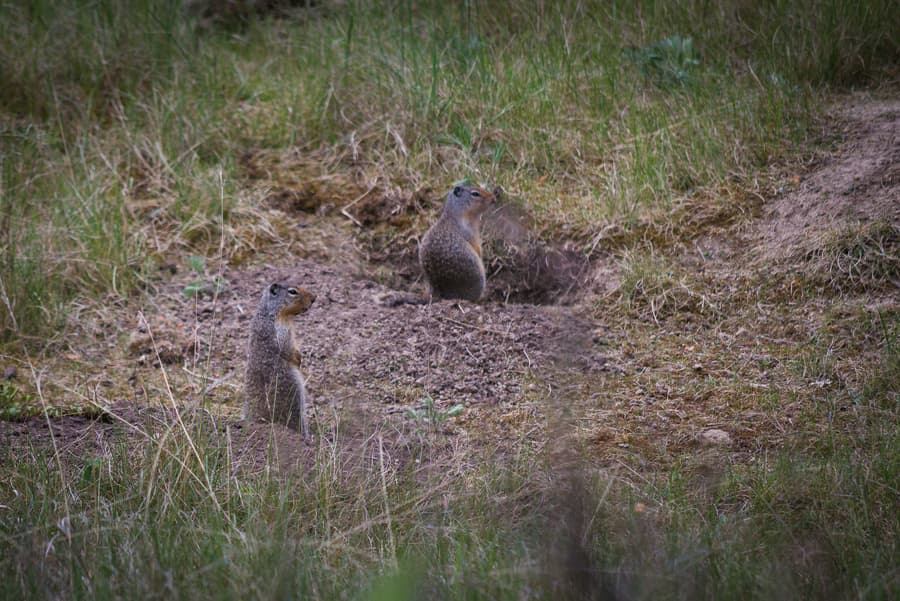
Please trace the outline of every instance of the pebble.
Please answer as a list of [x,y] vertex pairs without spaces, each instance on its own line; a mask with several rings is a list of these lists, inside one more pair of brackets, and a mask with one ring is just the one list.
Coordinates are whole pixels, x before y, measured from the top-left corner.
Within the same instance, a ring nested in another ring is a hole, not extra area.
[[711,429],[704,431],[701,435],[701,440],[704,444],[714,446],[729,446],[732,442],[731,436],[726,432],[720,429]]

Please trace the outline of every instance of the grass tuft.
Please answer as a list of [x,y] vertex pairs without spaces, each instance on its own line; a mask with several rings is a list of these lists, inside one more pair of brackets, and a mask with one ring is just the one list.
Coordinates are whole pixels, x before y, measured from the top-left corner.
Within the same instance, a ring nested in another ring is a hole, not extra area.
[[848,227],[830,234],[806,256],[810,266],[808,272],[812,279],[836,291],[846,292],[851,291],[863,292],[872,290],[896,288],[900,285],[900,228],[892,223],[880,220]]
[[651,248],[646,251],[631,249],[623,253],[620,266],[621,280],[615,293],[623,307],[630,311],[640,313],[649,312],[649,317],[656,323],[665,318],[681,312],[696,313],[714,313],[718,310],[710,297],[699,290],[687,277],[672,260]]

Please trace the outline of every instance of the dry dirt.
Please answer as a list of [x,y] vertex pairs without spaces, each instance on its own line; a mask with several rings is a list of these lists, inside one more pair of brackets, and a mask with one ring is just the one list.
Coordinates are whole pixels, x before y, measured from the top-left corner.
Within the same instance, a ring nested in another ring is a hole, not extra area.
[[[265,456],[272,430],[240,424],[241,383],[248,324],[261,290],[272,281],[290,279],[318,295],[311,310],[294,321],[311,398],[309,416],[319,440],[334,441],[339,430],[364,438],[374,431],[391,434],[396,449],[425,434],[452,447],[501,453],[523,443],[539,449],[558,440],[561,429],[601,465],[627,465],[629,469],[654,469],[689,454],[747,461],[780,444],[806,413],[811,399],[825,389],[852,385],[856,367],[823,375],[798,360],[836,305],[850,313],[876,305],[896,310],[900,301],[896,286],[852,297],[817,295],[776,300],[760,290],[770,264],[796,255],[794,248],[815,245],[822,234],[859,221],[879,220],[900,228],[900,103],[856,97],[834,111],[831,128],[838,141],[802,173],[783,177],[757,217],[748,217],[727,228],[706,232],[673,250],[671,290],[658,298],[626,304],[610,281],[619,282],[622,266],[614,256],[584,261],[569,246],[524,244],[517,263],[488,257],[492,275],[488,299],[480,304],[441,302],[430,305],[387,307],[378,301],[391,290],[384,283],[416,289],[416,275],[408,263],[416,229],[434,216],[438,204],[430,190],[352,207],[349,216],[308,205],[315,194],[278,192],[271,197],[272,211],[303,214],[297,245],[323,224],[314,257],[195,273],[184,264],[177,265],[138,301],[90,313],[96,319],[64,352],[40,362],[34,372],[48,403],[73,402],[109,408],[97,418],[74,416],[52,419],[52,430],[65,454],[102,453],[116,436],[141,436],[141,430],[173,423],[173,399],[185,410],[203,408],[231,438],[241,463],[256,466]],[[43,417],[0,423],[0,440],[25,448],[47,448],[50,429]],[[311,447],[286,430],[276,434],[285,457],[310,458]],[[322,247],[357,248],[358,262],[322,260]],[[377,233],[356,236],[351,228],[334,225],[348,219],[371,222]],[[523,217],[497,221],[496,233],[508,222],[521,242]],[[439,418],[457,403],[465,408],[460,416]],[[407,270],[403,276],[391,277],[393,268]],[[257,168],[253,178],[268,177]],[[30,370],[20,361],[20,375]]]
[[836,149],[818,158],[810,167],[811,171],[804,176],[796,176],[787,182],[784,190],[766,205],[764,215],[759,224],[759,252],[768,257],[787,257],[820,241],[825,234],[850,226],[881,220],[900,226],[900,105],[895,101],[869,101],[851,105],[838,112],[832,133],[836,140]]

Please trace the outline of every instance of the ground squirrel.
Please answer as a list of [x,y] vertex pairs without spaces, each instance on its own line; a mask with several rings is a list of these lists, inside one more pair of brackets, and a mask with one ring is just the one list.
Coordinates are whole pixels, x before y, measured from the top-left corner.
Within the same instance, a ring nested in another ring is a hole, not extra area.
[[429,282],[433,298],[479,300],[484,292],[486,282],[485,271],[481,255],[481,217],[495,199],[495,194],[483,188],[475,186],[457,186],[447,195],[442,215],[426,234],[419,245],[419,257],[422,268]]
[[306,395],[302,376],[299,370],[300,356],[295,344],[293,331],[290,321],[292,316],[305,313],[316,299],[315,295],[301,287],[274,283],[262,292],[256,313],[251,322],[245,390],[246,396],[245,417],[283,424],[301,432],[306,437],[307,430],[304,412]]

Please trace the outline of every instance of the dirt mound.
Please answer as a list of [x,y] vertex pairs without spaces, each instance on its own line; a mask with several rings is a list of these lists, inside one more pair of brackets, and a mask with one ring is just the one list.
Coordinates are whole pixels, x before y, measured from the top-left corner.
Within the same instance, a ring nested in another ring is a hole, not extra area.
[[484,225],[485,251],[485,265],[489,280],[486,297],[499,302],[549,305],[556,304],[567,304],[575,301],[584,287],[590,263],[584,253],[573,246],[544,240],[535,234],[533,220],[527,212],[512,204],[500,204],[486,215]]
[[885,102],[859,102],[840,108],[834,117],[842,124],[839,131],[841,139],[837,149],[821,160],[807,176],[795,178],[789,185],[793,187],[769,203],[758,226],[759,253],[766,259],[780,259],[811,251],[831,232],[878,220],[900,228],[900,101]]
[[[196,342],[202,356],[210,356],[211,379],[226,377],[233,383],[232,390],[239,389],[249,325],[260,291],[272,281],[288,280],[300,283],[318,295],[311,310],[294,321],[311,395],[315,403],[373,407],[378,411],[421,403],[429,399],[438,404],[512,402],[521,395],[529,373],[540,373],[564,363],[583,371],[603,369],[605,358],[592,344],[593,322],[567,307],[546,308],[537,306],[440,302],[424,306],[384,307],[378,299],[391,291],[372,281],[358,278],[348,270],[308,261],[300,261],[289,267],[267,266],[259,269],[227,270],[221,275],[226,283],[218,297],[189,297],[181,293],[185,285],[178,276],[158,291],[156,311],[205,334]],[[154,332],[156,345],[165,345],[170,334],[183,342],[178,330]]]
[[360,197],[343,209],[357,224],[363,227],[372,227],[381,224],[387,224],[395,228],[404,229],[408,228],[413,224],[415,216],[423,211],[423,207],[438,204],[430,188],[423,188],[408,194],[404,194],[399,191],[387,192],[373,191]]
[[[501,203],[485,215],[483,226],[484,261],[488,279],[484,300],[503,303],[539,305],[571,304],[581,298],[591,265],[584,253],[573,245],[542,240],[533,230],[532,219],[526,212],[511,204],[504,204],[500,193]],[[366,228],[359,233],[367,252],[368,264],[380,273],[379,281],[391,288],[410,291],[418,289],[423,293],[425,285],[418,260],[419,232],[424,232],[438,216],[442,200],[429,195],[428,190],[416,192],[406,200],[393,200],[388,196],[373,196],[371,207],[355,215]],[[392,225],[391,229],[372,227],[379,223]],[[431,215],[426,214],[425,208],[431,208]]]
[[495,251],[489,258],[487,268],[490,275],[488,298],[508,303],[522,303],[544,305],[567,304],[577,298],[577,294],[583,286],[591,264],[580,250],[565,247],[557,248],[534,241],[522,248],[511,248],[495,243]]

